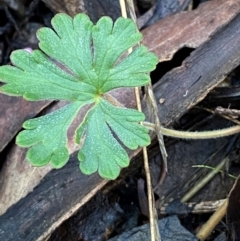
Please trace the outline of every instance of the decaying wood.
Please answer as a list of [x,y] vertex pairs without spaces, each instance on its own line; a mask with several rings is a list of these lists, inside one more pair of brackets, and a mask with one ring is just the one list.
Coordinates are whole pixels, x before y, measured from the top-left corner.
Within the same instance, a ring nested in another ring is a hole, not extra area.
[[182,12],[178,14],[171,16],[165,18],[153,25],[147,28],[142,31],[143,35],[144,35],[143,44],[149,47],[149,50],[154,52],[160,59],[160,61],[166,61],[172,59],[173,55],[180,49],[184,47],[196,48],[209,39],[209,38],[217,29],[231,20],[240,10],[240,0],[214,0],[201,4],[195,11]]
[[185,112],[199,102],[216,86],[221,82],[222,82],[227,75],[240,64],[240,14],[238,14],[231,22],[213,35],[210,41],[208,41],[192,53],[191,56],[184,61],[181,67],[174,69],[161,78],[161,79],[155,86],[156,96],[157,100],[164,99],[164,102],[159,107],[159,111],[161,116],[161,120],[163,124],[167,125],[173,122]]
[[139,18],[138,25],[139,29],[149,26],[162,19],[168,16],[184,11],[189,5],[191,1],[191,0],[169,0],[167,1],[157,1],[154,7],[153,7],[146,13]]
[[116,19],[116,16],[120,16],[120,10],[119,1],[117,0],[103,0],[105,1],[99,0],[69,0],[43,0],[53,11],[58,12],[63,12],[73,16],[78,13],[87,13],[93,22],[97,22],[98,19],[103,16],[106,15],[110,16],[114,19]]
[[[46,175],[38,187],[25,198],[21,200],[0,217],[0,234],[1,240],[22,240],[26,241],[43,240],[47,237],[50,232],[49,228],[53,231],[61,222],[72,215],[74,211],[75,211],[92,197],[100,187],[104,185],[107,182],[103,180],[97,175],[85,176],[79,173],[78,162],[76,155],[71,158],[65,168],[58,170],[54,170]],[[11,212],[17,212],[20,211],[16,216]]]
[[[39,240],[44,240],[59,224],[65,220],[82,205],[103,186],[106,182],[96,175],[86,176],[82,175],[78,169],[78,161],[73,157],[71,161],[62,169],[52,171],[44,177],[41,183],[30,193],[15,204],[8,209],[6,213],[0,216],[0,240],[24,240],[28,241]],[[172,122],[181,115],[186,112],[189,108],[197,103],[233,69],[240,63],[239,55],[240,53],[240,15],[237,15],[230,23],[213,35],[211,39],[196,50],[192,54],[184,63],[182,67],[175,69],[164,76],[155,87],[155,94],[158,99],[162,98],[166,99],[163,103],[158,105],[162,122],[168,124]],[[138,151],[130,153],[130,157],[135,156]],[[19,170],[18,179],[22,178]],[[145,108],[144,112],[147,114]]]

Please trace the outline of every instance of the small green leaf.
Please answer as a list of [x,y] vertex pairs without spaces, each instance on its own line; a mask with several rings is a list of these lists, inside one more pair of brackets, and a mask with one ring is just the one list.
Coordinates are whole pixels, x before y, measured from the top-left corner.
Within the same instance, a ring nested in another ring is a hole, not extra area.
[[129,165],[129,158],[126,152],[114,137],[112,131],[116,134],[121,142],[130,149],[135,149],[139,146],[144,146],[150,144],[150,138],[148,134],[148,131],[145,127],[137,124],[145,118],[143,114],[135,110],[115,107],[103,99],[93,107],[92,107],[77,131],[76,132],[76,139],[78,143],[85,132],[86,136],[83,146],[79,152],[80,166],[81,170],[86,174],[90,174],[99,171],[99,173],[103,178],[112,179],[112,177],[117,177],[120,171],[120,167],[125,167]]
[[43,53],[38,50],[34,50],[32,54],[24,50],[17,50],[12,53],[11,58],[12,63],[19,68],[8,66],[0,66],[0,79],[7,84],[1,87],[1,91],[11,95],[22,96],[26,99],[31,101],[48,99],[67,100],[74,101],[78,100],[87,101],[93,97],[96,90],[93,86],[80,82],[73,76],[64,71],[51,61]]
[[17,137],[16,141],[19,146],[26,147],[31,147],[29,151],[27,152],[27,156],[32,165],[37,166],[43,166],[50,162],[54,168],[59,168],[65,165],[69,158],[67,147],[67,131],[69,127],[82,105],[82,102],[74,102],[56,111],[42,117],[37,118],[29,120],[24,122],[23,126],[26,130],[22,131]]
[[80,168],[84,173],[89,174],[98,171],[101,176],[108,179],[115,179],[119,174],[121,168],[129,165],[129,157],[122,145],[130,149],[135,149],[139,146],[146,146],[151,142],[146,128],[139,124],[145,119],[144,114],[134,110],[117,107],[108,101],[104,94],[111,90],[121,87],[132,87],[144,85],[150,81],[149,72],[155,68],[158,59],[153,53],[149,53],[144,46],[136,47],[132,53],[127,56],[127,51],[130,47],[134,47],[142,38],[134,22],[129,19],[119,18],[115,23],[108,17],[102,17],[95,26],[86,14],[78,14],[73,18],[65,14],[57,14],[52,20],[53,29],[47,28],[40,29],[37,34],[40,50],[34,50],[31,54],[23,50],[14,51],[11,56],[11,60],[14,66],[0,66],[0,80],[5,83],[0,89],[4,93],[16,96],[22,96],[26,99],[32,101],[49,99],[56,100],[66,100],[72,102],[66,106],[45,116],[26,121],[23,125],[25,129],[17,136],[17,144],[24,147],[30,147],[27,157],[34,166],[42,166],[48,163],[57,168],[62,167],[67,161],[69,157],[67,146],[67,131],[81,107],[90,104],[91,106],[76,131],[76,142],[82,140],[83,144],[79,152]]

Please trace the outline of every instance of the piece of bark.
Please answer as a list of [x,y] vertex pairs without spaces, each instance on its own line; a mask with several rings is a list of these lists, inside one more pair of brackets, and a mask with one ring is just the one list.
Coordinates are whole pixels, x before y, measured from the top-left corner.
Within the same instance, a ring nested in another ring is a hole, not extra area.
[[[175,96],[178,92],[175,94],[176,89],[171,87],[171,85],[166,93],[170,98],[166,97],[166,102],[175,108],[175,116],[170,112],[162,107],[160,107],[160,116],[164,116],[165,123],[169,123],[183,113],[195,103],[200,100],[205,96],[207,91],[216,85],[215,75],[220,76],[225,75],[235,67],[236,63],[235,57],[239,54],[239,48],[236,48],[240,42],[238,35],[240,30],[239,26],[239,16],[237,16],[223,29],[213,36],[213,39],[203,45],[190,56],[187,63],[190,64],[171,72],[171,78],[168,78],[168,85],[172,83],[176,84],[179,80],[183,81],[184,73],[182,68],[187,68],[185,70],[188,74],[195,70],[196,66],[199,66],[202,76],[197,82],[199,89],[196,90],[194,102],[192,99],[192,95],[188,94],[186,96],[180,95],[178,96],[183,98],[179,101],[176,101]],[[69,199],[70,205],[59,205],[60,210],[56,210],[53,208],[58,199],[51,199],[52,206],[41,205],[37,207],[38,209],[38,213],[44,213],[43,216],[35,217],[35,221],[31,219],[35,212],[36,206],[30,205],[31,199],[36,201],[38,196],[44,195],[36,191],[42,186],[40,184],[38,188],[16,204],[11,207],[0,219],[0,238],[6,240],[41,240],[49,234],[64,220],[69,217],[69,213],[74,211],[74,203],[77,200],[70,200],[70,196]],[[215,50],[226,50],[224,45],[226,40],[226,37],[229,41],[230,52],[229,54],[224,52],[227,56],[219,55],[215,56],[219,59],[215,61],[209,62],[215,69],[214,75],[210,74],[212,72],[205,71],[208,66],[199,63],[198,58],[202,61],[207,59],[208,54],[212,57],[213,53],[217,54]],[[88,198],[95,193],[99,189],[107,182],[98,177],[97,182],[93,181],[88,177],[84,177],[90,181],[86,184],[84,196],[88,191],[89,195]],[[51,190],[55,193],[56,197],[66,195],[65,191],[53,185]],[[25,224],[31,222],[33,226],[25,227],[25,233],[20,232]],[[14,235],[8,238],[3,234],[10,233],[14,228]],[[161,90],[158,89],[159,85],[156,85],[155,93],[158,97]],[[83,203],[88,200],[80,197],[79,196],[77,202]],[[45,195],[46,199],[50,196],[46,191]],[[132,158],[137,152],[136,150],[135,153],[130,153]],[[7,221],[9,217],[18,217]],[[33,227],[37,228],[37,232],[33,232]],[[71,183],[68,183],[68,188],[71,188]],[[220,67],[220,63],[224,71],[224,74]],[[78,176],[79,175],[83,178],[78,169]],[[71,176],[72,172],[66,172]],[[160,81],[161,84],[167,84],[164,82]],[[185,105],[182,104],[184,98]],[[229,60],[233,62],[229,64]],[[51,214],[51,218],[47,216]],[[231,52],[232,56],[229,56]],[[166,78],[167,74],[163,79]],[[19,234],[21,234],[19,239]]]
[[162,77],[155,86],[156,98],[158,100],[162,99],[164,101],[159,107],[161,121],[164,125],[168,125],[176,120],[181,115],[199,102],[216,86],[225,79],[228,74],[240,64],[240,12],[230,23],[226,25],[212,36],[210,41],[206,42],[193,52],[191,54],[183,63],[181,67],[172,70]]
[[7,96],[0,93],[0,133],[0,152],[3,150],[16,134],[22,127],[22,123],[26,120],[35,116],[45,108],[49,103],[49,101],[29,102],[21,98],[17,98],[12,96]]
[[143,15],[138,18],[137,19],[137,25],[139,29],[143,29],[146,26],[147,27],[146,25],[149,19],[154,15],[156,8],[156,3],[154,6],[150,8],[147,12],[143,13],[145,14]]
[[149,19],[144,27],[145,27],[149,26],[166,17],[177,13],[185,10],[191,1],[192,0],[158,0],[156,6],[154,13],[154,15]]
[[119,1],[117,0],[90,0],[92,1],[86,0],[70,0],[72,1],[66,0],[43,0],[47,5],[49,7],[54,11],[57,12],[63,12],[68,14],[72,16],[76,15],[78,13],[85,13],[90,17],[93,22],[97,22],[100,17],[105,16],[109,16],[113,19],[115,19],[119,17],[121,13],[120,12],[120,8]]
[[[132,209],[131,214],[124,212],[124,211],[117,202],[116,202],[99,192],[90,200],[88,202],[84,207],[80,208],[71,220],[75,220],[73,222],[69,222],[69,219],[65,222],[57,229],[54,232],[49,239],[49,241],[74,241],[79,240],[90,241],[94,240],[103,241],[108,240],[116,231],[119,227],[119,223],[122,223],[132,218]],[[98,224],[96,226],[96,219]],[[137,219],[135,223],[137,224]],[[137,210],[137,206],[135,209]]]
[[160,61],[166,61],[172,59],[173,55],[180,49],[184,47],[196,48],[204,42],[208,40],[211,34],[213,34],[218,28],[227,23],[240,11],[240,0],[212,0],[214,1],[209,1],[200,5],[196,10],[184,12],[171,16],[165,18],[151,26],[143,30],[142,32],[144,36],[143,40],[143,44],[148,46],[149,50],[154,52],[160,59]]
[[64,168],[57,170],[53,170],[48,174],[44,178],[38,187],[25,198],[20,200],[20,201],[9,209],[4,215],[0,216],[0,240],[20,240],[25,241],[44,240],[50,233],[50,228],[52,232],[64,219],[69,217],[84,203],[88,201],[90,197],[98,191],[100,187],[104,185],[107,181],[103,180],[97,175],[92,175],[88,176],[81,174],[79,170],[77,157],[76,155],[72,157]]
[[[79,162],[77,158],[77,153],[74,153],[67,164],[61,169],[53,170],[46,175],[35,189],[24,198],[9,208],[6,213],[0,216],[0,240],[8,241],[13,240],[24,241],[45,240],[60,224],[71,216],[102,188],[108,181],[102,179],[99,175],[95,174],[88,176],[81,173],[79,169]],[[136,155],[136,151],[130,153],[130,158]],[[9,231],[6,236],[7,229]]]
[[[190,0],[169,0],[165,1],[159,0],[152,2],[152,4],[148,9],[148,11],[146,12],[137,19],[137,24],[139,29],[142,29],[147,27],[166,17],[179,12],[184,11],[189,4]],[[141,3],[141,2],[137,4],[142,8]]]

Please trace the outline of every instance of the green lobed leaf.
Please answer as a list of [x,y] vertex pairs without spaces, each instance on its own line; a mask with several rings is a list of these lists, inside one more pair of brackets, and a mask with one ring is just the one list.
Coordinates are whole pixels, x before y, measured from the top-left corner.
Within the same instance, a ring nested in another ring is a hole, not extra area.
[[38,50],[34,50],[32,54],[24,50],[17,50],[12,53],[11,58],[12,63],[19,68],[11,66],[0,66],[0,79],[7,84],[0,88],[2,92],[18,96],[23,96],[25,99],[34,101],[37,100],[51,99],[62,100],[69,100],[73,101],[80,100],[87,101],[93,97],[96,90],[93,86],[80,82],[74,77],[61,69],[46,57],[43,53]]
[[82,106],[93,103],[76,132],[76,142],[83,138],[83,144],[78,156],[80,161],[80,168],[86,175],[98,171],[103,178],[113,179],[118,176],[121,168],[129,165],[129,157],[122,145],[132,149],[148,145],[150,141],[147,129],[139,124],[145,118],[143,113],[133,110],[115,106],[106,99],[104,93],[120,87],[131,87],[144,85],[150,81],[149,72],[154,69],[158,61],[157,57],[153,53],[149,53],[144,46],[136,47],[132,53],[127,56],[127,51],[130,47],[134,47],[142,38],[134,22],[130,19],[118,18],[115,23],[108,17],[102,17],[95,26],[86,14],[78,14],[73,18],[65,14],[57,14],[52,20],[53,29],[44,27],[39,30],[37,34],[40,50],[34,50],[31,54],[24,50],[14,51],[11,56],[11,60],[14,66],[0,66],[0,79],[4,84],[0,89],[4,93],[17,96],[23,96],[26,100],[34,101],[47,99],[60,100],[66,100],[72,103],[52,113],[41,117],[26,121],[22,126],[27,130],[21,131],[17,138],[17,145],[30,148],[26,156],[33,165],[40,166],[50,163],[56,168],[60,168],[67,162],[69,155],[67,148],[67,131]]
[[31,147],[27,153],[27,157],[32,165],[37,166],[44,166],[50,162],[54,168],[58,168],[62,167],[68,161],[69,157],[67,146],[67,131],[70,125],[81,107],[84,104],[80,102],[76,102],[69,104],[60,109],[56,111],[41,117],[29,120],[24,122],[23,126],[26,130],[22,131],[17,137],[16,142],[19,146],[26,147]]
[[150,144],[150,138],[148,134],[148,130],[143,126],[139,125],[138,122],[143,121],[145,117],[143,114],[135,110],[123,108],[119,108],[114,106],[102,98],[94,107],[93,106],[76,132],[76,139],[78,143],[85,132],[86,136],[83,146],[79,152],[78,156],[81,162],[80,165],[81,170],[86,174],[90,174],[95,172],[98,170],[100,175],[104,178],[111,179],[118,176],[120,171],[120,167],[125,167],[129,165],[129,158],[125,150],[120,145],[118,141],[113,137],[112,131],[116,134],[121,142],[127,147],[134,150],[139,146],[144,146]]

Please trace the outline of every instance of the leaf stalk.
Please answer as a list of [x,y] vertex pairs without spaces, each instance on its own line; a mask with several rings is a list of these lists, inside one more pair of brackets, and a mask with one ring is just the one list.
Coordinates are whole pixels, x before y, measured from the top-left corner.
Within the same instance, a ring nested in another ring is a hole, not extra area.
[[[234,126],[218,130],[206,131],[196,132],[192,132],[175,130],[163,127],[162,125],[161,127],[161,131],[163,135],[176,138],[187,139],[210,139],[223,137],[232,135],[236,134],[240,132],[240,125],[235,125],[237,126]],[[143,125],[149,129],[150,130],[155,131],[155,124],[148,122],[143,122]]]

